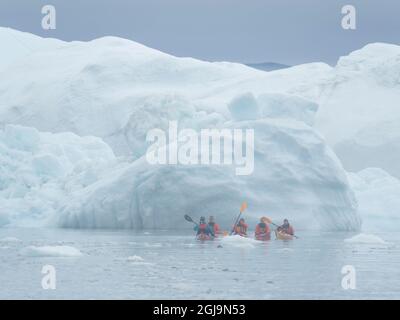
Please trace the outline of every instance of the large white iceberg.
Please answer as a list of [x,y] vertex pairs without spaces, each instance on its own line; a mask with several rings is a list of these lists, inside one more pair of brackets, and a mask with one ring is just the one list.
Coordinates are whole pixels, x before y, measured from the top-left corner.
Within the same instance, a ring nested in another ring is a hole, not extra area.
[[[17,63],[10,63],[0,70],[0,77],[8,80],[0,82],[0,124],[18,124],[36,128],[41,131],[56,132],[73,132],[81,136],[91,135],[100,137],[109,144],[118,155],[140,156],[140,138],[148,126],[161,126],[168,120],[187,120],[195,110],[202,113],[196,114],[207,122],[231,118],[227,105],[238,95],[250,92],[255,95],[282,93],[305,98],[315,96],[316,87],[331,69],[327,64],[310,64],[270,73],[261,71],[235,63],[212,63],[189,58],[178,58],[150,48],[129,40],[113,37],[106,37],[87,42],[59,42],[55,44],[49,39],[42,39],[44,50],[32,50],[25,59],[19,59]],[[8,29],[0,28],[0,35],[3,40],[0,58],[14,54],[15,37],[20,36],[22,44],[34,42],[36,47],[42,38]],[[271,100],[278,99],[278,105],[287,98],[275,96],[270,99],[269,114],[282,113]],[[156,112],[158,117],[152,118]]]
[[[44,225],[57,209],[58,203],[73,189],[85,187],[98,179],[97,175],[103,167],[114,163],[115,157],[110,147],[96,137],[80,137],[72,133],[61,133],[57,134],[43,133],[34,128],[25,127],[14,125],[7,125],[0,133],[0,225],[22,225],[31,226]],[[74,185],[72,188],[68,182],[74,176]]]
[[26,59],[33,53],[42,52],[62,46],[64,42],[57,39],[53,39],[49,38],[45,39],[35,35],[18,31],[8,28],[0,28],[0,42],[2,45],[2,49],[0,55],[0,70],[14,64],[17,64]]
[[[233,63],[211,63],[189,58],[178,58],[125,39],[107,37],[87,42],[66,42],[38,37],[8,29],[0,28],[0,39],[2,43],[0,77],[7,80],[0,82],[0,125],[21,125],[29,128],[7,126],[2,134],[15,133],[0,142],[1,169],[2,224],[19,223],[21,217],[44,218],[49,224],[71,227],[158,228],[183,227],[182,214],[216,214],[228,226],[242,199],[249,201],[248,217],[253,223],[260,214],[267,214],[279,220],[287,216],[303,227],[322,227],[328,229],[359,229],[360,219],[356,212],[357,205],[340,162],[312,126],[316,127],[335,149],[346,168],[358,170],[374,164],[395,175],[399,167],[398,155],[397,103],[400,99],[396,69],[399,47],[393,45],[373,44],[342,58],[334,68],[322,63],[307,64],[272,72],[264,72]],[[225,166],[150,166],[143,157],[147,149],[146,134],[153,128],[166,130],[170,121],[177,121],[180,129],[256,127],[255,170],[250,177],[237,177],[233,169]],[[92,154],[91,143],[87,143],[88,135],[98,137],[95,144],[100,147]],[[68,157],[58,151],[60,145],[67,150]],[[28,44],[32,50],[21,49],[20,43]],[[57,142],[47,143],[44,136]],[[125,158],[117,160],[114,154]],[[44,134],[36,130],[55,133]]]
[[363,230],[368,231],[378,231],[382,230],[391,231],[400,231],[400,180],[390,175],[382,169],[376,168],[369,168],[357,173],[349,173],[349,178],[350,184],[356,195],[359,206],[359,213],[363,221]]
[[254,226],[261,215],[267,215],[279,222],[286,217],[290,218],[298,228],[308,228],[332,230],[356,230],[360,228],[361,222],[356,211],[357,205],[340,162],[318,134],[310,127],[300,121],[285,119],[262,119],[227,123],[225,128],[247,129],[251,128],[255,130],[255,152],[254,173],[247,176],[237,176],[233,166],[179,165],[152,165],[147,162],[145,157],[110,171],[106,177],[91,185],[74,193],[65,203],[57,220],[59,226],[77,228],[181,228],[188,227],[182,215],[189,214],[196,218],[202,215],[215,215],[224,228],[229,228],[239,208],[242,201],[246,200],[250,206],[243,216]]
[[[57,132],[73,132],[81,136],[92,135],[100,137],[108,143],[117,154],[141,157],[137,149],[142,147],[137,134],[142,135],[141,128],[132,126],[132,118],[142,118],[144,126],[150,118],[148,109],[155,113],[166,108],[163,121],[181,118],[186,119],[189,109],[177,114],[170,114],[168,109],[172,102],[189,101],[193,109],[205,112],[205,116],[214,114],[213,120],[229,119],[228,104],[236,97],[249,93],[256,97],[266,94],[276,95],[268,98],[268,115],[273,116],[281,112],[274,101],[281,100],[281,94],[312,101],[320,106],[315,122],[316,128],[322,133],[338,155],[347,170],[358,171],[368,167],[379,167],[400,178],[400,137],[398,126],[400,119],[398,104],[400,97],[398,70],[400,47],[396,45],[377,43],[368,45],[341,58],[334,68],[322,63],[306,64],[272,72],[263,72],[240,64],[223,62],[211,63],[189,58],[178,58],[144,46],[136,42],[114,37],[107,37],[87,42],[67,42],[51,39],[47,39],[5,28],[0,28],[0,40],[2,44],[0,55],[0,77],[8,81],[0,81],[0,122],[32,126],[42,131]],[[310,105],[307,101],[303,106]]]
[[321,83],[322,91],[316,100],[320,106],[316,121],[316,127],[322,132],[341,160],[348,171],[358,171],[371,167],[380,167],[392,175],[400,177],[400,110],[399,106],[400,98],[400,80],[399,75],[400,69],[400,46],[375,42],[340,59],[337,65],[331,72],[331,76]]
[[228,105],[232,118],[239,121],[244,120],[252,120],[262,118],[274,118],[283,119],[281,118],[295,119],[303,122],[311,126],[313,125],[316,113],[318,109],[318,104],[303,98],[293,95],[278,93],[265,93],[255,97],[251,92],[240,95],[234,98]]
[[264,119],[223,123],[225,129],[255,129],[255,152],[254,173],[248,176],[238,176],[234,166],[218,166],[150,165],[144,156],[133,162],[116,158],[110,148],[97,137],[80,137],[71,133],[43,133],[33,128],[8,124],[0,133],[0,172],[1,224],[15,226],[55,226],[75,228],[132,228],[137,229],[181,228],[188,227],[182,215],[189,212],[194,217],[211,214],[217,216],[222,226],[229,228],[242,200],[248,201],[249,207],[244,216],[250,223],[255,224],[260,215],[268,215],[279,221],[288,216],[300,228],[320,228],[332,230],[356,230],[360,228],[360,220],[356,212],[356,203],[340,163],[321,137],[308,124],[292,119]]

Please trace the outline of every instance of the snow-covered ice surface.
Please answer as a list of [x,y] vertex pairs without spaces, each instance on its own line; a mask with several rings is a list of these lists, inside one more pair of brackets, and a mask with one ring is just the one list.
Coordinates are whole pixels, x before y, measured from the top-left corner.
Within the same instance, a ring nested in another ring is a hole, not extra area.
[[42,226],[51,223],[52,216],[59,205],[67,195],[96,181],[108,165],[115,163],[116,159],[111,148],[100,139],[95,137],[80,137],[70,132],[55,134],[40,132],[36,128],[13,125],[6,125],[0,132],[0,226],[7,225]]
[[[325,299],[400,299],[400,250],[398,246],[400,239],[399,233],[375,233],[392,246],[347,243],[343,240],[353,237],[355,233],[299,232],[300,239],[291,241],[272,240],[268,242],[251,242],[252,246],[236,247],[223,242],[236,240],[196,242],[192,234],[179,233],[173,236],[161,230],[157,235],[125,231],[101,231],[34,229],[14,229],[2,228],[0,232],[0,238],[15,237],[23,242],[0,248],[0,299],[20,298],[25,299],[111,298],[162,299],[275,299],[282,298]],[[84,254],[79,257],[28,257],[20,254],[20,250],[27,246],[71,246],[80,250]],[[341,283],[343,275],[341,271],[344,265],[353,265],[357,273],[357,290],[342,290]],[[43,290],[41,286],[43,265],[52,265],[56,268],[57,290]]]
[[321,131],[342,161],[346,169],[350,171],[358,171],[370,167],[380,167],[392,175],[400,177],[400,133],[399,129],[400,117],[400,111],[399,107],[400,95],[399,69],[400,63],[400,46],[394,44],[380,43],[371,43],[360,49],[340,58],[337,64],[330,72],[330,76],[320,84],[321,91],[317,101],[320,106],[316,121],[316,127]]
[[260,242],[256,240],[251,238],[245,238],[238,235],[233,235],[231,236],[225,237],[220,240],[221,246],[226,246],[224,245],[240,248],[255,248],[256,245]]
[[349,173],[350,186],[355,192],[358,203],[358,209],[363,221],[362,231],[378,231],[382,230],[391,231],[400,231],[400,180],[392,176],[383,170],[378,168],[368,168],[356,173]]
[[[241,200],[245,199],[250,203],[249,218],[252,223],[258,221],[258,216],[271,211],[275,218],[280,220],[290,215],[300,227],[321,228],[332,230],[357,230],[360,226],[360,219],[356,212],[357,206],[353,193],[348,184],[347,176],[339,161],[320,135],[304,122],[294,119],[265,119],[231,122],[225,125],[226,129],[254,130],[254,171],[248,176],[237,176],[235,166],[172,166],[150,165],[144,157],[132,162],[117,159],[110,147],[97,137],[80,137],[72,133],[59,133],[55,134],[40,132],[35,128],[16,125],[6,125],[0,132],[0,226],[57,226],[73,228],[125,228],[140,229],[179,228],[187,226],[182,217],[184,213],[201,214],[206,202],[208,211],[219,215],[221,222],[230,223],[232,212],[236,212]],[[236,101],[236,108],[242,108],[247,105]],[[313,109],[306,104],[304,110]],[[309,221],[316,221],[312,226]]]
[[265,119],[235,122],[225,128],[254,129],[255,143],[254,173],[246,176],[236,176],[234,166],[175,166],[151,165],[143,158],[123,167],[119,167],[115,170],[109,169],[105,178],[83,189],[75,191],[58,213],[58,226],[73,228],[130,228],[137,229],[188,228],[183,215],[189,213],[195,216],[204,215],[205,211],[218,216],[219,221],[225,225],[231,224],[232,213],[237,211],[242,199],[248,201],[249,207],[246,214],[250,223],[256,223],[262,215],[269,214],[279,221],[290,216],[300,228],[335,230],[359,230],[361,222],[356,211],[357,207],[353,192],[348,185],[347,177],[340,163],[330,148],[325,145],[323,139],[306,124],[292,120]]
[[73,247],[69,246],[30,246],[23,248],[20,252],[21,254],[25,256],[42,257],[78,257],[82,255],[82,253],[77,249]]
[[13,237],[7,237],[0,239],[0,243],[14,243],[21,242],[21,240],[17,238]]
[[384,245],[388,244],[388,243],[379,237],[373,234],[369,234],[361,233],[360,234],[344,240],[344,241],[348,243],[363,244],[379,244]]
[[[201,123],[216,124],[230,119],[228,110],[232,100],[247,94],[262,97],[264,110],[257,109],[249,99],[252,117],[263,115],[271,117],[288,116],[288,106],[292,111],[289,116],[314,124],[335,150],[347,170],[357,171],[370,167],[379,167],[400,178],[400,134],[398,128],[400,117],[398,104],[400,100],[399,79],[400,46],[392,44],[373,43],[340,58],[336,66],[332,67],[323,63],[311,63],[271,72],[264,72],[240,64],[224,62],[211,63],[190,58],[179,58],[128,40],[115,37],[106,37],[86,42],[67,42],[39,37],[7,28],[0,28],[0,40],[2,44],[0,55],[0,75],[8,80],[0,82],[0,123],[9,123],[35,127],[41,131],[60,132],[70,131],[82,136],[91,135],[103,138],[117,154],[128,154],[139,158],[143,150],[143,134],[149,129],[156,127],[164,129],[168,120],[179,119],[182,124],[195,127]],[[313,110],[319,104],[316,120],[298,110]]]
[[[347,176],[339,160],[312,125],[319,105],[305,97],[306,85],[311,85],[328,66],[319,64],[295,67],[288,73],[271,75],[239,64],[206,62],[193,59],[177,58],[128,40],[107,37],[87,42],[72,42],[30,54],[28,59],[9,64],[0,73],[6,75],[7,81],[0,83],[0,125],[4,124],[0,136],[0,226],[57,226],[73,228],[120,228],[142,229],[183,228],[187,225],[181,216],[186,213],[198,215],[205,209],[226,224],[243,200],[249,201],[249,221],[255,223],[266,212],[281,220],[289,215],[301,228],[335,230],[359,230],[361,224],[353,191],[349,187]],[[170,120],[179,121],[179,128],[203,129],[254,130],[254,167],[245,176],[238,176],[235,166],[182,166],[154,166],[145,161],[146,133],[155,128],[166,130]],[[124,154],[127,158],[117,159],[114,154]],[[0,34],[9,34],[9,30],[0,28]],[[279,90],[285,84],[286,91]],[[29,84],[23,84],[27,77]]]
[[[0,225],[28,226],[55,225],[67,227],[149,228],[170,227],[157,213],[159,209],[177,203],[176,210],[164,210],[178,214],[191,213],[203,202],[209,203],[207,210],[224,218],[238,206],[232,199],[247,198],[253,205],[252,220],[266,211],[280,218],[287,214],[293,216],[301,227],[316,227],[303,223],[311,219],[329,230],[360,229],[360,215],[365,218],[364,227],[369,229],[380,213],[388,218],[385,227],[397,226],[398,188],[388,176],[380,186],[370,184],[365,188],[356,181],[349,186],[343,167],[355,171],[372,166],[385,169],[391,176],[400,176],[399,118],[398,103],[400,99],[398,75],[400,46],[380,43],[370,44],[341,58],[335,67],[320,63],[306,64],[272,72],[263,72],[235,63],[211,63],[190,58],[175,57],[126,39],[106,37],[86,42],[67,42],[42,38],[10,29],[0,28],[0,40],[4,45],[1,53],[0,76],[7,80],[0,83],[0,125],[6,139],[0,140]],[[163,168],[149,168],[141,160],[147,147],[145,136],[151,128],[167,129],[170,120],[179,121],[179,128],[238,128],[258,126],[255,151],[256,165],[252,181],[234,176],[229,170],[179,167],[176,171]],[[96,136],[99,153],[90,154],[92,146],[85,141],[87,135]],[[109,162],[116,160],[114,154],[130,157],[125,162],[110,166]],[[181,178],[182,182],[168,189],[163,181]],[[193,203],[186,203],[188,189],[197,196]],[[73,143],[64,143],[72,133],[76,134]],[[214,191],[226,195],[217,202]],[[173,226],[182,226],[178,220],[171,219]],[[105,159],[105,164],[95,164],[97,158]],[[17,130],[7,124],[24,125]],[[334,148],[335,154],[326,144]]]

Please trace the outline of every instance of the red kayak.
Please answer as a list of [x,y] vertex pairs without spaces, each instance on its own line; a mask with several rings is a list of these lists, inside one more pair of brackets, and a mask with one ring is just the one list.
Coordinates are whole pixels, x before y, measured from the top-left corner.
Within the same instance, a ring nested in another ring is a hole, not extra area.
[[204,234],[200,234],[198,235],[197,235],[196,239],[200,241],[205,241],[212,240],[215,238],[209,235]]
[[269,232],[267,233],[266,233],[258,235],[255,236],[255,239],[259,241],[266,241],[271,240],[271,233]]

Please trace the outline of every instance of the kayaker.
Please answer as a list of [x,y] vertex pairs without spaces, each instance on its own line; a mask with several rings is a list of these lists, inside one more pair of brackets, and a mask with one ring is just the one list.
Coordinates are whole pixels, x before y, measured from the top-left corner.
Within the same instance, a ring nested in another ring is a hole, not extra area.
[[234,233],[235,235],[239,235],[245,237],[247,236],[247,232],[248,226],[243,218],[242,217],[234,228]]
[[217,236],[219,234],[221,234],[219,226],[215,221],[215,220],[214,216],[210,216],[209,218],[208,225],[209,226],[211,230],[213,230],[214,235]]
[[214,233],[213,231],[206,222],[206,221],[205,217],[201,217],[200,220],[199,224],[194,227],[194,230],[197,231],[197,236],[200,237],[214,237]]
[[294,235],[294,230],[292,226],[289,223],[288,219],[284,219],[283,224],[284,225],[279,226],[277,229],[278,232],[282,232],[289,235]]
[[271,237],[270,228],[268,224],[268,221],[266,217],[262,217],[260,220],[260,223],[257,224],[255,232],[255,236],[256,240],[262,240],[260,241],[270,240]]

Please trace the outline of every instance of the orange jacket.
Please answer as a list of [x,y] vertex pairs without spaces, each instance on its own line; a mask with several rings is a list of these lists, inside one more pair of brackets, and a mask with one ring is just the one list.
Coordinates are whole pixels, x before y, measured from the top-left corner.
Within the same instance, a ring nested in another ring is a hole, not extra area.
[[247,234],[248,225],[244,223],[245,224],[236,225],[234,229],[234,233],[237,235],[246,236]]
[[264,234],[270,233],[270,228],[267,223],[265,226],[266,226],[265,229],[262,229],[260,226],[260,224],[257,224],[256,228],[255,233],[256,236]]
[[197,235],[212,235],[212,229],[207,225],[209,224],[201,223],[203,224],[196,225],[194,228],[195,231],[197,231]]
[[220,232],[220,228],[218,224],[216,223],[214,223],[213,230],[215,235],[219,234]]
[[294,230],[292,226],[290,224],[289,227],[285,228],[282,226],[281,225],[281,230],[285,233],[289,235],[294,235]]

